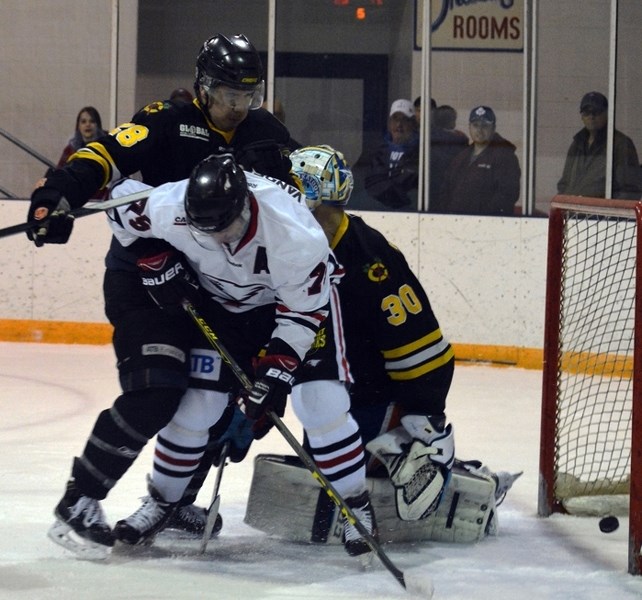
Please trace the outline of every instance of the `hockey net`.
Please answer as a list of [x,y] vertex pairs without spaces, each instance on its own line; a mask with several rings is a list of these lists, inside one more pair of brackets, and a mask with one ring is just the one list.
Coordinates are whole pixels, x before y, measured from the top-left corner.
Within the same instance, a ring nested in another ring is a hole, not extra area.
[[584,515],[629,515],[629,573],[641,574],[640,550],[642,539],[642,420],[640,364],[642,342],[642,270],[638,271],[642,256],[641,227],[642,203],[637,202],[557,196],[551,206],[549,225],[540,462],[539,514],[544,517],[556,512]]

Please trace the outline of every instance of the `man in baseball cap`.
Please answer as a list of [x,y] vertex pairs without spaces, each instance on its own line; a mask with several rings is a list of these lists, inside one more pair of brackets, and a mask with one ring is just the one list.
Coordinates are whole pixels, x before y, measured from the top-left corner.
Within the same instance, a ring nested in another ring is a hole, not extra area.
[[479,122],[480,121],[489,123],[495,126],[496,122],[496,117],[494,112],[491,107],[485,106],[477,106],[471,110],[469,118],[469,123]]
[[[574,137],[567,153],[562,175],[557,186],[559,193],[579,196],[624,199],[639,199],[642,192],[642,183],[640,179],[640,165],[636,148],[632,140],[615,128],[613,135],[613,159],[612,166],[607,164],[606,158],[608,109],[608,100],[601,92],[591,91],[583,96],[580,103],[580,113],[583,127]],[[612,168],[612,186],[610,190],[605,189],[607,168]]]
[[389,116],[392,117],[395,113],[400,113],[408,118],[413,118],[415,113],[414,112],[414,107],[411,101],[406,99],[398,99],[393,102],[391,106]]
[[387,121],[387,131],[381,144],[372,152],[367,152],[359,162],[366,166],[364,182],[367,194],[378,202],[377,208],[385,208],[399,210],[415,210],[417,203],[419,141],[418,124],[414,115],[414,105],[410,100],[402,98],[392,102]]
[[598,115],[606,112],[608,108],[608,101],[606,97],[599,92],[593,91],[585,94],[582,99],[580,105],[580,113],[585,114],[591,114]]

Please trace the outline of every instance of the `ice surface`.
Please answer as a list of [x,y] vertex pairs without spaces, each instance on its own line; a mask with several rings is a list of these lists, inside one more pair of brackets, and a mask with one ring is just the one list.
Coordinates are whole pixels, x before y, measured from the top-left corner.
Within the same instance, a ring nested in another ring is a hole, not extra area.
[[[109,407],[119,392],[112,347],[0,343],[0,599],[80,600],[152,599],[156,600],[233,599],[377,600],[410,597],[378,561],[365,573],[339,546],[323,547],[294,544],[270,538],[242,523],[251,478],[252,456],[258,453],[292,453],[276,430],[252,446],[248,460],[227,467],[221,485],[224,527],[220,537],[211,541],[205,555],[198,554],[199,542],[158,541],[153,548],[115,551],[107,563],[82,562],[46,538],[54,507],[62,494],[73,456],[80,454],[99,410]],[[494,470],[525,471],[499,509],[500,535],[472,545],[430,543],[384,546],[392,561],[403,570],[421,568],[434,579],[435,599],[490,600],[594,600],[642,598],[642,578],[627,575],[627,518],[620,519],[620,529],[608,535],[599,531],[597,518],[560,516],[540,520],[536,515],[541,372],[481,366],[457,366],[447,411],[455,430],[458,458],[482,460]],[[111,523],[131,513],[146,492],[145,476],[151,465],[151,444],[102,505]],[[214,479],[212,475],[206,483],[198,502],[208,504]],[[298,435],[301,431],[295,418],[286,412],[285,423]]]

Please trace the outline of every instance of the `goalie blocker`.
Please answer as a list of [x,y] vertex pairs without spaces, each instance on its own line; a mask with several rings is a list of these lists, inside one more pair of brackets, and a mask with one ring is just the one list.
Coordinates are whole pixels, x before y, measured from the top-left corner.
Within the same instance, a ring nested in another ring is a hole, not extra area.
[[[244,522],[261,531],[290,541],[327,544],[341,544],[342,523],[339,510],[296,457],[262,454],[255,457],[253,477]],[[460,461],[456,461],[438,509],[424,520],[404,521],[397,516],[394,488],[388,478],[368,478],[367,483],[371,501],[376,515],[381,543],[396,542],[434,541],[464,543],[476,542],[488,535],[496,535],[497,523],[495,494],[496,482],[491,476],[479,471],[472,473]]]

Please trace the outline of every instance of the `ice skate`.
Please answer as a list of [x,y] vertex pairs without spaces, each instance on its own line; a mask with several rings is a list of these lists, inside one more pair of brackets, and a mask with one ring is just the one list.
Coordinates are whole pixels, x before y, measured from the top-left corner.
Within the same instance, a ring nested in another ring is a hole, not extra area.
[[176,508],[178,504],[165,501],[148,478],[149,495],[142,498],[143,504],[130,516],[117,522],[113,531],[115,538],[121,542],[130,545],[151,544],[158,533],[164,529]]
[[[344,518],[343,531],[342,539],[346,552],[351,556],[358,557],[364,567],[369,566],[373,558],[373,551],[361,535],[356,527]],[[377,532],[376,521],[373,508],[370,502],[367,490],[358,496],[346,499],[346,503],[352,510],[352,511],[370,534],[377,540]]]
[[[184,537],[201,538],[204,532],[207,520],[208,513],[206,509],[192,504],[180,506],[174,511],[169,519],[165,528],[165,532],[176,537]],[[223,518],[218,513],[210,539],[219,535],[223,525]]]
[[49,529],[47,535],[51,540],[74,553],[80,558],[88,560],[103,560],[108,557],[114,544],[114,537],[111,529],[106,521],[99,501],[84,495],[76,488],[74,480],[69,480],[65,494],[55,509],[56,522]]

